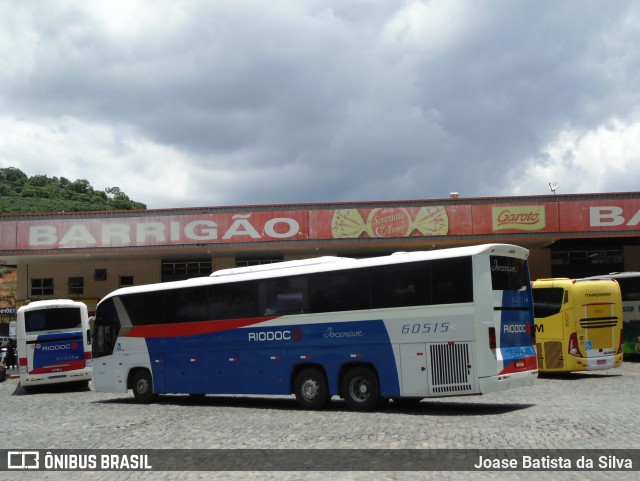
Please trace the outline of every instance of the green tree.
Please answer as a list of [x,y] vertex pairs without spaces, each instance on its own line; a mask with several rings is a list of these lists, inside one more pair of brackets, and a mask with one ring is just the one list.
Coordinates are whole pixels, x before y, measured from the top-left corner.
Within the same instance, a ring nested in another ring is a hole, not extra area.
[[146,209],[146,205],[132,200],[118,187],[110,187],[102,191],[96,191],[87,179],[79,179],[72,181],[63,177],[48,177],[44,175],[37,175],[30,178],[19,169],[12,167],[0,168],[0,213],[10,213],[14,214],[42,212],[71,212],[105,210],[139,210]]
[[71,189],[76,192],[81,193],[85,193],[89,191],[90,189],[93,190],[90,185],[90,184],[87,180],[83,179],[79,179],[71,183]]
[[22,171],[18,169],[13,167],[5,168],[0,169],[0,181],[5,181],[9,183],[20,183],[24,182],[29,178]]

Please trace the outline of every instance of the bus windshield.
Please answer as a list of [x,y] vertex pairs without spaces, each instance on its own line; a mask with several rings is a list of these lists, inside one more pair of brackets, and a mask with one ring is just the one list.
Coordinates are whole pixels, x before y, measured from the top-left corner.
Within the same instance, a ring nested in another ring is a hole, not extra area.
[[527,290],[530,282],[526,260],[511,257],[497,256],[490,256],[492,286],[494,290],[515,291]]
[[30,333],[32,332],[62,330],[81,328],[81,311],[77,308],[58,308],[56,309],[50,309],[29,311],[25,313],[25,330]]

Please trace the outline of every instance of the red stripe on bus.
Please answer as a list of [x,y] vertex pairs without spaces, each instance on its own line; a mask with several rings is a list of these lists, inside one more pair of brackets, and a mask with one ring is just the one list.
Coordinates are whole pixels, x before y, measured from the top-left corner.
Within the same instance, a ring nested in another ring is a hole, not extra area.
[[130,331],[123,337],[138,337],[151,338],[174,337],[197,335],[232,330],[238,328],[262,323],[278,317],[272,316],[270,317],[248,318],[225,320],[216,320],[200,322],[175,323],[167,324],[159,324],[139,326],[132,327]]
[[[535,370],[537,369],[537,356],[529,356],[516,360],[511,363],[504,368],[499,374],[500,375],[508,374],[526,371]],[[517,363],[521,365],[516,366]]]
[[56,365],[51,365],[44,367],[33,369],[29,371],[29,374],[46,374],[60,372],[66,372],[74,370],[84,369],[86,366],[84,359],[79,361],[71,361],[63,363]]

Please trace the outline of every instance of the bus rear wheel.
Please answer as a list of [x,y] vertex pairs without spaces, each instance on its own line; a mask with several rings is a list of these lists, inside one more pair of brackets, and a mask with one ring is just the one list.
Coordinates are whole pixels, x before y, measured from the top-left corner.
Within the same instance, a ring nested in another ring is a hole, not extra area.
[[350,369],[344,376],[342,382],[342,394],[346,404],[350,408],[357,411],[369,411],[379,406],[381,399],[378,380],[374,371],[367,367],[362,366],[358,366]]
[[139,369],[134,375],[132,381],[132,388],[135,400],[140,403],[148,404],[154,400],[156,396],[153,391],[153,383],[151,373],[146,369]]
[[296,376],[294,384],[294,394],[299,405],[304,409],[317,410],[324,408],[330,399],[328,391],[328,384],[324,375],[320,370],[313,368],[308,368],[303,370]]

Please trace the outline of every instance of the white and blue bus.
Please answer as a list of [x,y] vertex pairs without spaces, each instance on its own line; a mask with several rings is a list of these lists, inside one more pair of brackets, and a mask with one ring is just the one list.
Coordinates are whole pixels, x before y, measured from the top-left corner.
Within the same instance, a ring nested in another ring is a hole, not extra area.
[[72,382],[88,384],[92,376],[92,355],[87,307],[84,303],[66,299],[35,301],[21,307],[17,310],[17,324],[16,328],[20,384],[25,388],[47,384]]
[[167,283],[121,288],[104,297],[97,307],[93,334],[94,386],[97,391],[125,393],[131,388],[137,401],[150,403],[159,393],[293,395],[304,409],[322,409],[333,396],[341,396],[352,410],[371,410],[387,398],[420,398],[488,393],[533,384],[537,377],[532,300],[526,249],[514,245],[490,244],[478,246],[396,254],[365,259],[327,257],[221,270],[207,277]]

